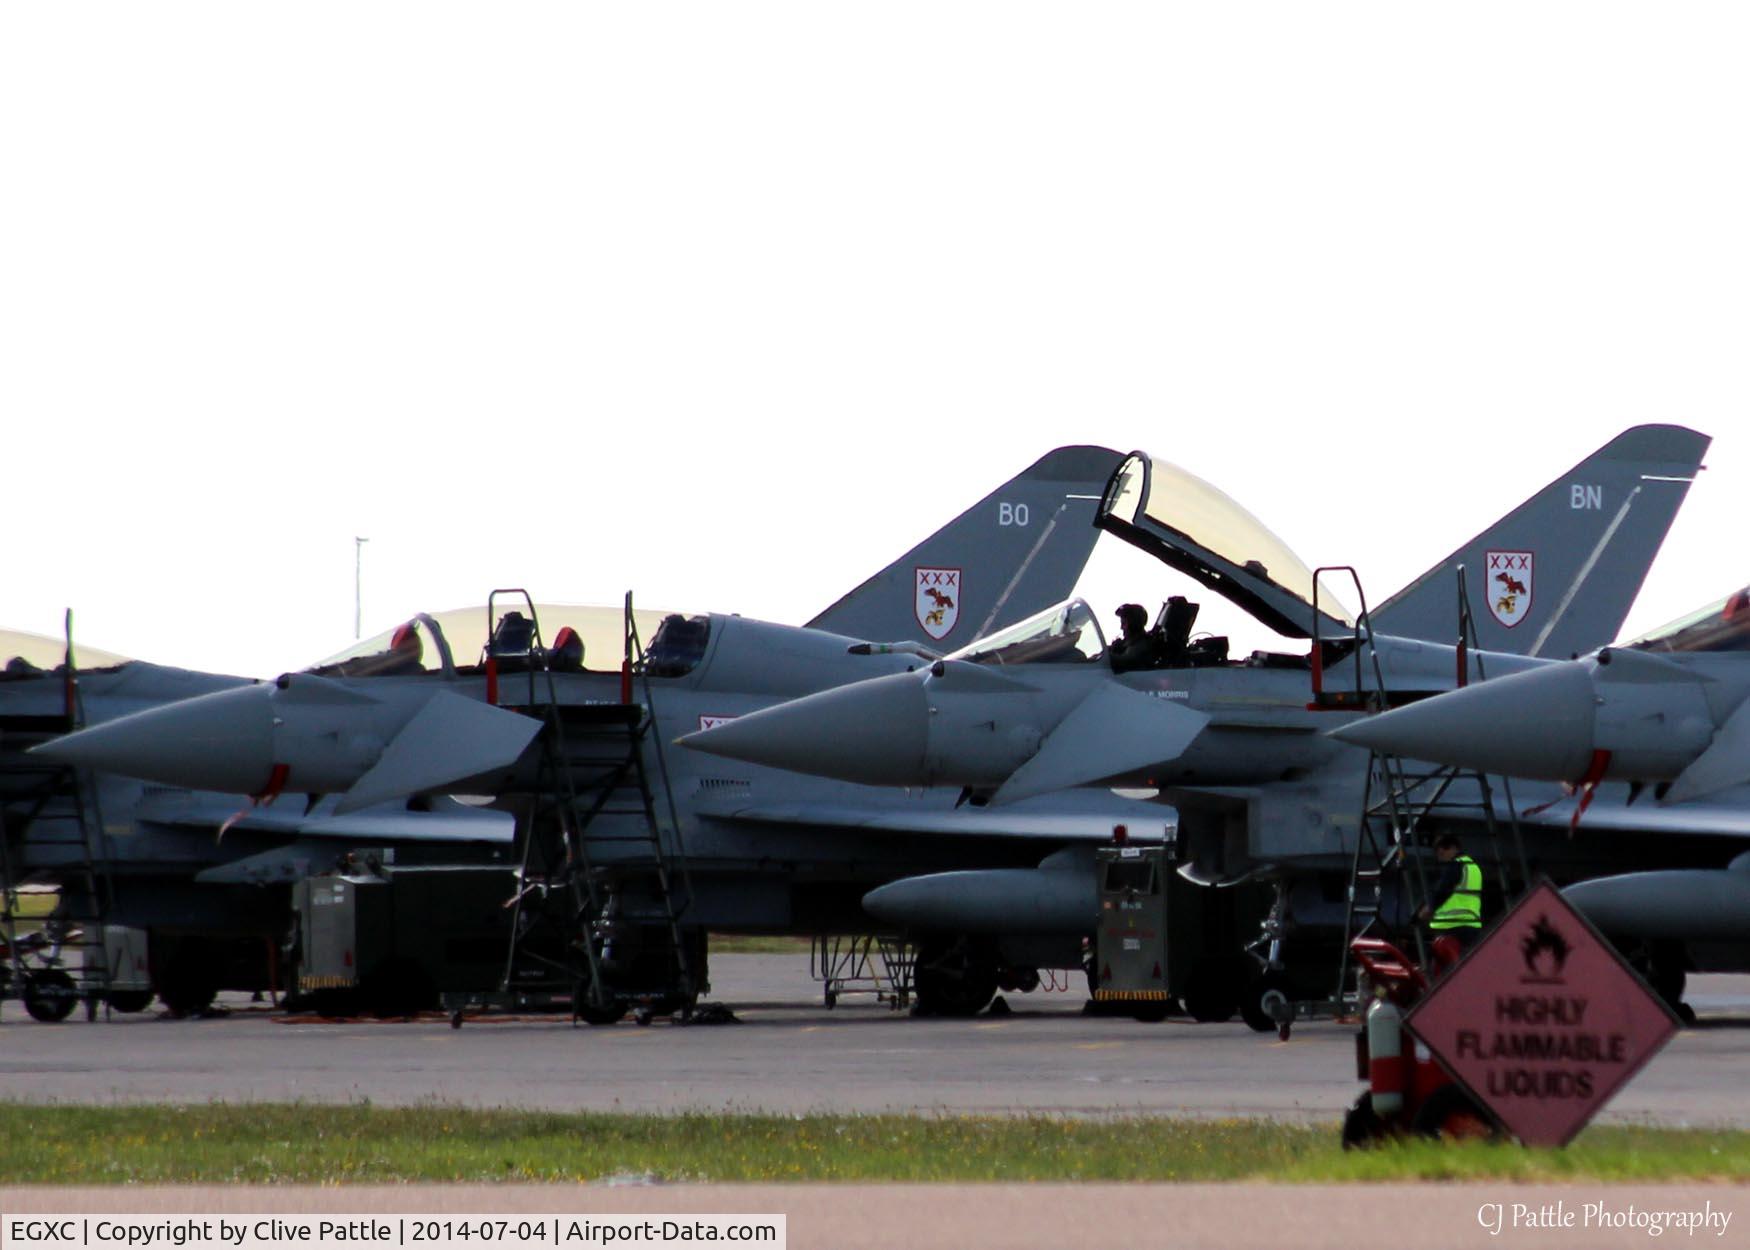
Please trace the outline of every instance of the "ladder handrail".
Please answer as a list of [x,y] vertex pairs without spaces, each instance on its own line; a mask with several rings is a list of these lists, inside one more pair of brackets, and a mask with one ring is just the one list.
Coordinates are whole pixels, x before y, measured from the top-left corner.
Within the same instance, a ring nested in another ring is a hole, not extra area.
[[535,797],[531,803],[524,838],[523,857],[513,909],[510,938],[500,990],[511,992],[522,942],[524,905],[531,892],[529,870],[536,845],[542,783],[552,782],[560,792],[555,807],[565,859],[556,865],[543,859],[546,880],[542,889],[551,888],[555,868],[560,869],[573,897],[573,922],[583,924],[582,944],[590,973],[589,994],[595,1006],[607,1006],[607,991],[596,941],[589,930],[605,911],[577,822],[577,794],[565,752],[563,725],[550,660],[531,593],[524,588],[496,588],[489,593],[487,605],[487,646],[489,671],[496,676],[495,654],[492,649],[497,633],[496,603],[499,595],[519,595],[529,612],[530,648],[526,669],[528,696],[524,706],[532,709],[536,703],[536,661],[545,680],[547,697],[544,704],[545,724]]
[[[661,823],[656,818],[640,751],[638,755],[639,780],[654,831],[661,896],[681,979],[690,988],[694,980],[675,907],[669,881],[668,855],[663,851]],[[624,596],[623,670],[636,674],[640,681],[644,701],[645,725],[653,731],[656,726],[655,701],[635,614],[633,592],[629,589]],[[666,803],[685,896],[682,912],[691,907],[694,897],[688,857],[685,852],[684,835],[667,768],[661,734],[659,730],[650,735]]]
[[[524,588],[493,590],[488,599],[490,661],[500,595],[519,595],[529,617],[530,648],[525,669],[529,684],[525,711],[545,720],[539,768],[525,818],[521,877],[514,897],[511,936],[499,989],[507,996],[526,986],[518,977],[530,964],[581,974],[583,970],[565,962],[564,949],[581,944],[589,978],[585,1002],[603,1010],[622,1000],[605,976],[606,943],[612,939],[612,923],[623,888],[603,876],[612,868],[598,868],[591,853],[591,827],[598,817],[638,817],[640,833],[635,837],[606,831],[598,843],[638,842],[647,848],[650,871],[666,923],[673,987],[689,1004],[700,988],[680,931],[671,876],[671,862],[645,763],[645,739],[652,736],[684,873],[687,867],[675,804],[646,683],[644,704],[630,701],[630,686],[623,687],[623,711],[587,732],[588,758],[574,757],[568,744],[558,685],[532,597]],[[541,952],[528,938],[556,921],[549,906],[538,906],[533,895],[564,887],[569,907],[560,936],[565,945],[556,959]],[[630,674],[634,656],[643,659],[630,592],[625,599],[623,672]],[[612,734],[616,744],[611,752],[598,745],[602,734]],[[585,770],[584,793],[579,790],[578,768]],[[689,875],[685,880],[689,904],[692,890]],[[537,885],[537,860],[544,876]]]
[[[651,738],[670,819],[674,844],[686,897],[683,912],[692,905],[693,897],[690,873],[690,861],[685,848],[684,832],[667,767],[662,735],[658,732]],[[625,595],[626,659],[639,679],[650,724],[654,727],[657,721],[654,693],[633,607],[633,594],[629,591]]]

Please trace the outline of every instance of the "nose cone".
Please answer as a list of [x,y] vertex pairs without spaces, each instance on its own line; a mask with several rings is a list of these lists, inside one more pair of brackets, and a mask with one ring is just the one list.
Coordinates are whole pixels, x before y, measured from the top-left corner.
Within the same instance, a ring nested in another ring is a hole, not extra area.
[[221,691],[141,711],[64,736],[34,748],[33,753],[61,763],[178,787],[251,794],[266,788],[273,770],[273,714],[270,698],[272,685],[262,684]]
[[924,785],[929,715],[921,674],[903,673],[866,680],[767,708],[679,738],[682,746],[744,762],[871,785]]
[[1332,731],[1331,736],[1356,746],[1424,761],[1493,773],[1549,780],[1576,780],[1584,776],[1593,751],[1596,700],[1590,671],[1580,663],[1564,662],[1479,683],[1354,722]]

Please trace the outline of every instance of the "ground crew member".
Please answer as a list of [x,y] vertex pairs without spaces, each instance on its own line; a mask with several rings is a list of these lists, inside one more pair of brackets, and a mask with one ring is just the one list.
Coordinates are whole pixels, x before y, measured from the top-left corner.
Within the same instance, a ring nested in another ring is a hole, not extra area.
[[1462,853],[1458,837],[1443,833],[1435,842],[1436,857],[1443,868],[1433,887],[1430,900],[1418,909],[1417,918],[1427,923],[1433,937],[1453,936],[1462,948],[1468,950],[1480,935],[1482,924],[1482,870],[1471,856]]

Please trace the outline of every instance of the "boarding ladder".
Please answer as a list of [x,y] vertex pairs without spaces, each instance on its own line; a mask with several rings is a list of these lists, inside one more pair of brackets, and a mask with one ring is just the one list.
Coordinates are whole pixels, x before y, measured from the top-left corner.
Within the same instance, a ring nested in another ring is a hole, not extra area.
[[[88,772],[28,755],[27,748],[85,727],[84,709],[71,637],[72,613],[65,614],[66,646],[59,713],[0,717],[0,800],[5,829],[0,839],[0,941],[4,941],[5,989],[21,998],[34,1019],[61,1020],[83,999],[90,1019],[111,1000],[112,982],[120,970],[112,966],[108,922],[114,903],[110,865],[113,857],[95,783]],[[59,895],[53,913],[45,917],[31,902]]]
[[[1341,1012],[1357,1005],[1358,991],[1352,984],[1351,941],[1379,926],[1397,933],[1409,928],[1420,965],[1428,966],[1425,937],[1414,919],[1418,905],[1431,897],[1427,863],[1433,825],[1443,817],[1465,815],[1482,820],[1490,843],[1497,881],[1510,899],[1530,882],[1509,781],[1501,779],[1516,854],[1517,886],[1503,847],[1494,788],[1481,772],[1450,767],[1431,767],[1386,752],[1370,753],[1355,844],[1345,889],[1345,920],[1332,1003]],[[1334,565],[1315,572],[1315,609],[1319,577],[1326,572],[1349,574],[1362,607],[1354,638],[1355,687],[1351,702],[1325,706],[1351,706],[1370,714],[1388,709],[1393,702],[1383,677],[1362,587],[1354,568]],[[1459,687],[1468,683],[1473,662],[1479,679],[1484,676],[1462,565],[1457,568],[1458,635],[1456,680]],[[1314,665],[1315,699],[1321,695],[1320,642],[1315,612]],[[1361,665],[1364,651],[1373,677],[1373,689],[1364,689]],[[1388,895],[1387,885],[1395,880],[1398,889]],[[1387,916],[1388,897],[1397,903]]]
[[[678,1009],[685,1015],[704,986],[696,954],[682,935],[681,918],[691,894],[679,830],[648,694],[642,703],[630,697],[644,658],[629,593],[626,597],[619,699],[561,702],[551,652],[541,634],[538,616],[526,589],[494,590],[487,603],[490,633],[485,664],[489,699],[543,720],[534,785],[518,820],[522,852],[505,964],[497,995],[447,998],[452,1024],[460,1025],[466,1007],[497,1006],[519,1008],[570,1002],[574,1018],[605,1023],[635,1007],[644,1014]],[[673,833],[665,837],[645,755],[651,746]],[[529,615],[518,622],[498,616],[499,597],[516,597]],[[646,938],[652,931],[661,936],[652,951]]]

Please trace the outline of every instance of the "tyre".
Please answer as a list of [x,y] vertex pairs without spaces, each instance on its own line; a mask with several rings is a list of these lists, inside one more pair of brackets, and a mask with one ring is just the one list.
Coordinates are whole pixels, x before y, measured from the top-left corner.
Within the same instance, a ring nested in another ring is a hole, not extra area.
[[215,955],[207,943],[197,940],[184,940],[170,945],[161,967],[155,963],[153,979],[161,1000],[172,1015],[179,1017],[199,1015],[212,1005],[218,990]]
[[328,1018],[353,1018],[362,1014],[363,1004],[358,987],[345,988],[327,988],[311,991],[308,995],[309,1009],[317,1016]]
[[629,1003],[611,1000],[604,1006],[597,1006],[589,1000],[589,982],[586,976],[573,985],[573,1010],[574,1018],[592,1026],[608,1026],[619,1022],[629,1013]]
[[149,990],[138,990],[124,991],[118,990],[107,993],[105,1000],[110,1008],[115,1011],[130,1014],[144,1011],[151,1003],[154,994]]
[[954,943],[936,942],[920,945],[914,972],[914,986],[919,1007],[924,1014],[963,1018],[972,1016],[989,1004],[997,991],[997,967],[995,959],[984,954],[965,941]]
[[1386,1132],[1385,1126],[1373,1109],[1370,1091],[1364,1091],[1346,1112],[1341,1131],[1341,1143],[1344,1150],[1364,1148],[1378,1141]]
[[26,1011],[35,1020],[46,1023],[57,1023],[66,1019],[77,1003],[78,993],[72,978],[66,973],[57,969],[49,969],[26,976],[22,986],[21,994]]
[[1655,963],[1649,976],[1651,986],[1666,1002],[1674,1007],[1682,1001],[1687,985],[1687,976],[1684,968]]
[[1145,1023],[1159,1023],[1167,1019],[1171,1012],[1173,1004],[1170,998],[1156,1001],[1152,1000],[1137,1005],[1131,1009],[1131,1013],[1136,1020]]
[[1252,1030],[1263,1033],[1277,1031],[1280,1023],[1272,1012],[1272,1007],[1287,1007],[1290,1001],[1289,985],[1286,975],[1278,970],[1268,970],[1251,979],[1242,994],[1238,1009],[1244,1021]]
[[1222,961],[1204,960],[1195,965],[1188,978],[1183,998],[1186,1010],[1194,1020],[1204,1023],[1218,1023],[1231,1020],[1240,1007],[1240,989],[1235,971]]
[[361,984],[360,993],[370,1013],[382,1018],[410,1017],[438,1005],[439,997],[437,989],[429,976],[417,962],[410,959],[395,959],[374,970]]
[[1414,1132],[1425,1137],[1450,1140],[1497,1140],[1502,1135],[1494,1120],[1458,1085],[1450,1084],[1435,1091],[1417,1110],[1412,1125]]

